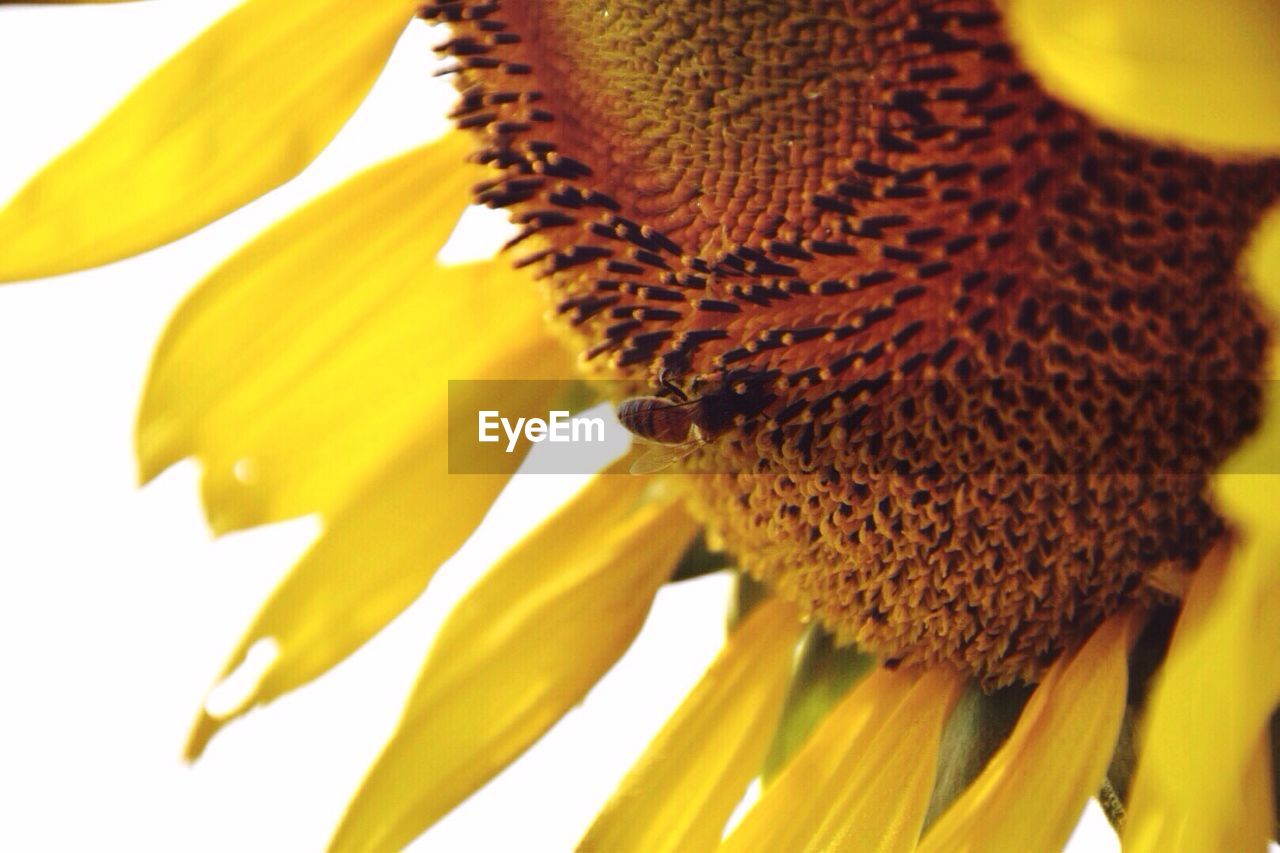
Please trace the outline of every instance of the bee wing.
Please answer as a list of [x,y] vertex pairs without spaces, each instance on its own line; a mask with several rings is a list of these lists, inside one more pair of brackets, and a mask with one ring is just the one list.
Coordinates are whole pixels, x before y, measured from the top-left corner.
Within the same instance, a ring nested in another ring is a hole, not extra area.
[[659,472],[687,456],[698,446],[698,442],[687,442],[681,444],[669,445],[645,443],[644,452],[635,459],[630,468],[631,474],[651,474]]

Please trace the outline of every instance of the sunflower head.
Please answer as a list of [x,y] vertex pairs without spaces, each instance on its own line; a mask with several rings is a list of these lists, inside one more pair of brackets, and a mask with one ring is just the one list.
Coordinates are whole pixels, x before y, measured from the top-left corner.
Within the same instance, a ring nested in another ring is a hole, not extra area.
[[535,250],[520,256],[544,277],[554,312],[588,369],[652,391],[671,381],[732,416],[686,464],[694,510],[747,570],[820,619],[839,639],[912,664],[952,663],[994,684],[1033,679],[1119,607],[1159,599],[1160,578],[1191,571],[1223,529],[1203,495],[1205,478],[1258,421],[1265,328],[1235,269],[1245,237],[1280,188],[1280,163],[1227,164],[1107,130],[1050,96],[1020,62],[998,15],[987,3],[743,3],[729,10],[697,3],[564,2],[537,16],[517,3],[487,6],[442,2],[426,7],[427,18],[450,20],[457,35],[441,48],[455,58],[462,100],[456,114],[497,176],[476,188],[477,201],[508,208]]
[[[232,709],[202,708],[187,749],[193,759],[229,720],[323,674],[402,612],[479,524],[511,476],[488,469],[449,428],[447,380],[552,380],[502,383],[512,408],[551,410],[573,368],[539,316],[575,353],[580,374],[608,380],[633,431],[667,444],[684,475],[658,483],[607,469],[498,560],[444,621],[398,726],[337,827],[334,850],[388,850],[407,843],[482,786],[572,709],[633,642],[663,584],[737,565],[738,596],[726,645],[581,840],[582,850],[1053,849],[1065,843],[1089,795],[1100,792],[1130,851],[1249,849],[1274,833],[1272,740],[1280,694],[1280,528],[1275,524],[1280,408],[1263,380],[1280,375],[1271,322],[1280,312],[1280,219],[1249,249],[1249,235],[1280,193],[1280,15],[1271,0],[1230,0],[1209,28],[1198,0],[773,0],[493,0],[243,0],[0,209],[0,282],[60,273],[126,257],[199,228],[295,175],[329,140],[362,98],[412,15],[448,25],[440,53],[459,90],[455,133],[363,172],[276,224],[211,273],[179,309],[158,348],[139,417],[138,448],[144,480],[185,456],[199,459],[209,522],[220,532],[315,513],[324,529],[256,616],[220,677],[231,681],[266,647],[270,658]],[[505,258],[451,266],[438,255],[470,201],[507,210],[518,228]],[[726,837],[730,816],[757,776],[764,793]]]

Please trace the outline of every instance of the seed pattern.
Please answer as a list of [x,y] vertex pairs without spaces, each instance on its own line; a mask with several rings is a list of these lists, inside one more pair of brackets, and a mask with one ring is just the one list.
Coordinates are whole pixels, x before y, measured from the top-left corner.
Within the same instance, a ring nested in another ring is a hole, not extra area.
[[760,397],[729,433],[687,460],[694,508],[748,570],[815,614],[835,635],[909,665],[950,662],[994,685],[1032,679],[1116,607],[1159,596],[1143,580],[1159,568],[1192,569],[1223,527],[1203,497],[1206,474],[1256,425],[1266,331],[1237,277],[1237,261],[1251,226],[1280,192],[1280,163],[1225,163],[1118,135],[1051,99],[1020,65],[990,0],[944,2],[796,0],[790,3],[603,0],[432,0],[422,14],[452,24],[453,37],[442,47],[462,94],[453,118],[477,135],[479,161],[493,165],[495,177],[475,189],[478,203],[508,208],[520,228],[512,252],[544,278],[557,316],[589,369],[652,393],[660,371],[694,394],[733,386]]

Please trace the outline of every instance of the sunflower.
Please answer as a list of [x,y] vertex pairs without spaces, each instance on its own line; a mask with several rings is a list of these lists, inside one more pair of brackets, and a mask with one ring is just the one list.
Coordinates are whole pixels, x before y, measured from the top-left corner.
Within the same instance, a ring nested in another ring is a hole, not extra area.
[[[601,0],[246,0],[147,79],[96,128],[42,171],[0,211],[0,280],[30,279],[112,262],[193,232],[294,176],[325,146],[368,91],[400,33],[415,15],[448,28],[438,50],[459,91],[453,134],[366,171],[266,230],[202,281],[175,315],[156,351],[136,430],[143,479],[188,456],[200,460],[209,522],[220,533],[317,513],[324,531],[264,605],[226,665],[228,677],[264,642],[275,654],[241,705],[220,716],[201,711],[186,751],[193,760],[226,722],[325,673],[403,611],[482,519],[511,473],[459,474],[481,451],[449,436],[447,379],[508,380],[511,408],[545,410],[602,387],[570,378],[609,379],[611,402],[642,395],[701,417],[671,475],[634,476],[616,462],[507,553],[459,604],[436,638],[397,728],[340,820],[334,850],[389,850],[408,843],[517,757],[584,696],[630,644],[662,584],[734,566],[742,578],[724,648],[585,833],[583,850],[711,849],[1053,850],[1064,845],[1087,799],[1096,793],[1132,851],[1261,849],[1276,831],[1271,737],[1280,690],[1280,529],[1273,520],[1280,433],[1270,339],[1280,302],[1280,228],[1265,223],[1280,182],[1280,13],[1268,2],[969,0],[775,3]],[[519,230],[499,259],[450,267],[435,258],[470,203],[505,209]],[[726,835],[730,816],[758,777],[760,797]]]

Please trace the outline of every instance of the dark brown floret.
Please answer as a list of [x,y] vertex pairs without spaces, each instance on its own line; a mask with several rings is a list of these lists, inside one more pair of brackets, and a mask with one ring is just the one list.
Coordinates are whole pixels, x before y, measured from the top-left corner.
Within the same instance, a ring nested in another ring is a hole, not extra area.
[[1033,678],[1111,611],[1154,594],[1145,581],[1156,569],[1193,568],[1222,528],[1203,496],[1205,477],[1256,423],[1265,331],[1237,276],[1237,260],[1250,229],[1280,190],[1278,163],[1227,164],[1118,135],[1049,98],[1016,59],[991,2],[739,2],[600,0],[434,0],[423,14],[455,25],[448,44],[462,93],[455,118],[478,135],[480,160],[493,165],[496,177],[476,189],[477,201],[513,210],[522,257],[546,279],[555,311],[595,372],[656,390],[659,370],[690,392],[714,395],[735,384],[759,395],[759,405],[686,462],[694,507],[749,571],[816,614],[836,635],[908,664],[955,661],[992,683]]

